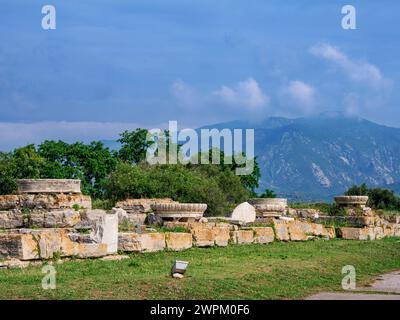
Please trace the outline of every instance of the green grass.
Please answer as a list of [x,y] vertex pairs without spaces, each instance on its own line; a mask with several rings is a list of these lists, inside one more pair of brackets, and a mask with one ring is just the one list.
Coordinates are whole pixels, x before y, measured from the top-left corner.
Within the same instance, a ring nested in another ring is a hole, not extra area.
[[[400,238],[389,238],[384,240],[367,242],[338,240],[281,243],[277,242],[267,245],[253,245],[231,246],[224,248],[195,248],[182,252],[164,252],[148,254],[134,254],[128,259],[120,261],[106,261],[96,260],[70,261],[57,266],[57,290],[42,290],[41,285],[42,274],[40,267],[32,267],[25,269],[0,270],[0,299],[224,299],[298,299],[319,291],[339,290],[342,278],[341,270],[344,265],[353,265],[356,269],[358,286],[365,284],[378,274],[400,269]],[[171,278],[169,274],[172,263],[176,259],[190,261],[186,277],[180,280]]]

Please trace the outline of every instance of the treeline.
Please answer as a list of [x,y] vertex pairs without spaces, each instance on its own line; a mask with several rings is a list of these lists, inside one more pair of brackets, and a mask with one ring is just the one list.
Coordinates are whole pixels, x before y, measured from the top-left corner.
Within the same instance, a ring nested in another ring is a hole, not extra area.
[[[120,136],[121,148],[117,151],[111,151],[98,141],[89,144],[77,143],[68,144],[62,141],[45,141],[38,145],[28,145],[10,152],[0,152],[0,194],[12,194],[17,190],[16,179],[37,179],[41,178],[56,179],[81,179],[83,193],[91,196],[96,200],[110,203],[128,198],[153,198],[170,197],[177,201],[186,202],[203,202],[208,204],[208,213],[212,215],[222,215],[228,213],[235,205],[255,196],[255,190],[258,186],[260,171],[255,159],[255,166],[252,174],[245,176],[236,176],[235,170],[238,166],[234,160],[232,164],[225,164],[223,151],[219,151],[221,162],[217,165],[194,164],[150,165],[145,161],[147,149],[152,145],[146,140],[147,130],[143,129],[138,129],[131,132],[125,131]],[[211,160],[211,150],[209,154]]]

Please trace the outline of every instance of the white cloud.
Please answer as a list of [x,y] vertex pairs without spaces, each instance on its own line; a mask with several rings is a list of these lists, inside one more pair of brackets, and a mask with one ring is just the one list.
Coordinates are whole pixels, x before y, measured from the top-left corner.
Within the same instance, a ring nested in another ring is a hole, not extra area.
[[176,80],[172,85],[170,91],[171,93],[182,107],[187,107],[192,108],[198,106],[201,102],[201,98],[200,96],[195,89],[181,80]]
[[338,48],[326,43],[311,47],[310,52],[316,56],[328,60],[340,68],[346,75],[350,79],[355,82],[362,83],[373,88],[383,88],[390,85],[390,80],[386,79],[378,67],[365,61],[361,61],[352,59],[345,54]]
[[310,85],[298,80],[290,82],[288,86],[284,91],[295,104],[300,107],[304,109],[304,111],[310,111],[314,107],[315,103],[315,89]]
[[0,151],[4,151],[29,144],[33,143],[38,144],[45,140],[62,140],[68,142],[73,142],[78,141],[89,142],[95,140],[101,140],[116,139],[120,133],[126,130],[132,130],[142,126],[132,123],[93,122],[69,122],[63,121],[55,122],[14,123],[10,123],[0,122]]
[[225,103],[229,105],[234,106],[243,107],[251,111],[258,111],[262,109],[269,104],[269,97],[263,93],[257,81],[252,78],[248,79],[238,83],[232,88],[227,86],[222,86],[221,90],[217,90],[214,94]]

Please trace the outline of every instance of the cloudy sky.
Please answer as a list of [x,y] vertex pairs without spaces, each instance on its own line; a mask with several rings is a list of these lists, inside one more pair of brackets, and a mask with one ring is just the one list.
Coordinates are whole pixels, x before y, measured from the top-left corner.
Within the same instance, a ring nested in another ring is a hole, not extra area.
[[[344,30],[341,25],[343,1],[297,0],[90,0],[47,1],[1,0],[0,45],[0,151],[45,139],[63,139],[67,141],[115,138],[119,132],[140,126],[150,128],[163,126],[170,120],[177,120],[181,127],[193,127],[237,119],[259,120],[269,116],[295,117],[313,115],[329,110],[341,111],[346,114],[360,116],[382,124],[400,127],[400,41],[400,2],[396,0],[350,1],[357,11],[357,30]],[[45,31],[41,28],[42,8],[46,3],[56,6],[57,29]]]

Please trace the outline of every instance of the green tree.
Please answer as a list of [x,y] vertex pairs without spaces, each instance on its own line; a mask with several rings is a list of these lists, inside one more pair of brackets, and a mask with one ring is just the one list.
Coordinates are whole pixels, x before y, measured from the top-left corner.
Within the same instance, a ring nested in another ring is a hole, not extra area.
[[116,166],[117,160],[114,154],[100,142],[96,141],[87,145],[79,142],[73,144],[69,144],[62,141],[46,141],[39,145],[38,151],[40,155],[47,160],[46,164],[43,169],[42,176],[49,178],[59,178],[80,179],[82,182],[82,188],[83,192],[97,198],[102,197],[103,193],[101,186],[102,180],[108,176]]
[[136,164],[146,159],[146,153],[149,147],[150,147],[155,143],[152,141],[148,141],[147,138],[148,134],[148,130],[139,128],[131,132],[125,131],[120,134],[120,139],[118,140],[122,145],[118,153],[118,156],[121,160]]

